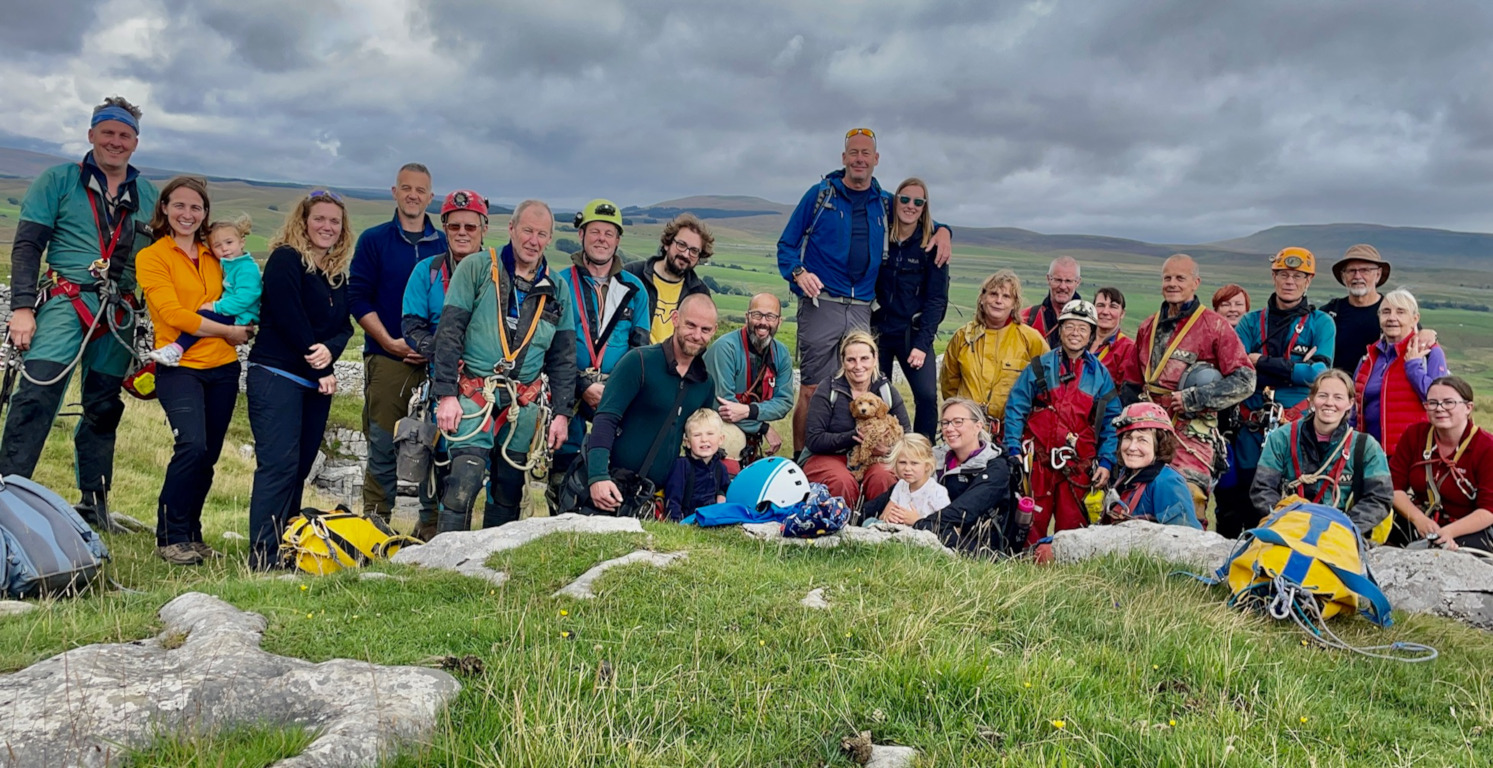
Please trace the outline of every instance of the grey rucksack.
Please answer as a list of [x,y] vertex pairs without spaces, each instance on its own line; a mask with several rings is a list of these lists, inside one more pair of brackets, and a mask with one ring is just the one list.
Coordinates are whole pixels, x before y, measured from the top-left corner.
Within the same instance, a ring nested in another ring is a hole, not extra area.
[[16,474],[0,480],[0,595],[13,599],[74,593],[87,587],[99,577],[103,561],[108,558],[107,549],[100,536],[60,496],[45,487]]

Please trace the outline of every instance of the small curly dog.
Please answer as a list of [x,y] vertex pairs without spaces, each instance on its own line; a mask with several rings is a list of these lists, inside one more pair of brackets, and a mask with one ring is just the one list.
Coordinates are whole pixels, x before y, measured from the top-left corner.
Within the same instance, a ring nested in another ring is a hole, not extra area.
[[[846,464],[858,482],[862,480],[867,466],[874,462],[885,461],[884,455],[904,434],[902,427],[896,418],[889,413],[890,405],[876,393],[868,392],[856,396],[851,403],[850,409],[864,440],[852,449]],[[883,455],[877,455],[878,449]]]

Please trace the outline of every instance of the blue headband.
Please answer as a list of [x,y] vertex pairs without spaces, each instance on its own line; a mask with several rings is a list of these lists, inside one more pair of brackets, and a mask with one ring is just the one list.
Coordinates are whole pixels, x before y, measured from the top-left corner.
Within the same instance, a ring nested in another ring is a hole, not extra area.
[[123,123],[131,128],[135,133],[139,134],[139,126],[138,121],[132,113],[122,107],[115,105],[107,105],[93,114],[91,127],[96,126],[102,122],[110,120],[115,120]]

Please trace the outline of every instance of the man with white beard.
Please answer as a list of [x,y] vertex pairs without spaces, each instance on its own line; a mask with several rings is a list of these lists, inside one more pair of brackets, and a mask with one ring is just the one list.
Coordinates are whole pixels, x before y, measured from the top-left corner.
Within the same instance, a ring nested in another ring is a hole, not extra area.
[[[1337,281],[1348,289],[1348,295],[1330,301],[1320,309],[1334,319],[1337,331],[1333,363],[1334,367],[1353,375],[1368,346],[1378,340],[1381,334],[1378,312],[1383,297],[1378,289],[1388,281],[1392,265],[1383,258],[1373,245],[1359,244],[1348,248],[1343,256],[1333,265],[1332,270]],[[1422,330],[1421,342],[1428,346],[1436,343],[1435,331]]]

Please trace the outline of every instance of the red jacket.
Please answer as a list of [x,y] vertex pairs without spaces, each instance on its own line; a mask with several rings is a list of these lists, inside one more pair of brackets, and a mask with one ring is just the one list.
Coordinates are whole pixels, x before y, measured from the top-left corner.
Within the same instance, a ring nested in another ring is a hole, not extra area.
[[[1416,334],[1411,333],[1395,345],[1396,355],[1386,368],[1379,398],[1379,422],[1381,435],[1376,435],[1388,456],[1393,456],[1398,442],[1409,426],[1428,421],[1422,401],[1414,389],[1406,373],[1404,356],[1406,347]],[[1382,354],[1378,344],[1370,344],[1355,374],[1355,408],[1357,412],[1357,424],[1361,427],[1367,424],[1363,412],[1367,383],[1377,361]]]
[[1124,383],[1141,384],[1141,373],[1135,351],[1135,341],[1117,329],[1114,335],[1102,342],[1095,355],[1108,369],[1117,387]]

